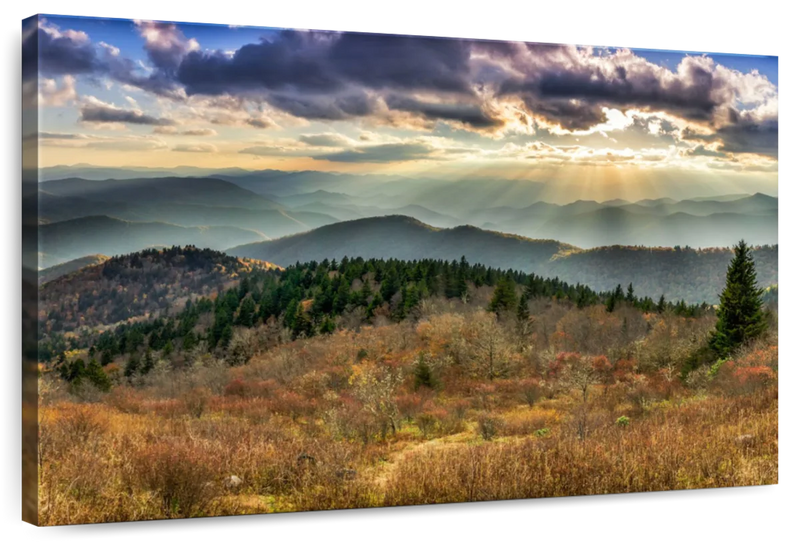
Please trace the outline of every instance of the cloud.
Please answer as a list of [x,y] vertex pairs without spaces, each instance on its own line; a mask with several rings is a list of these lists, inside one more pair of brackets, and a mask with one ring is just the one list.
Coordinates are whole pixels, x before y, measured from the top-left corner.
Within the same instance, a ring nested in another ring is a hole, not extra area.
[[185,56],[189,53],[200,49],[199,43],[194,39],[187,39],[174,23],[170,23],[147,21],[135,21],[136,26],[145,43],[144,48],[150,61],[158,69],[170,72],[176,70]]
[[72,30],[61,31],[57,26],[48,23],[46,19],[40,17],[36,31],[30,30],[23,35],[23,80],[31,79],[36,77],[35,69],[45,76],[51,77],[67,75],[88,74],[95,72],[100,68],[101,63],[94,46],[86,33]]
[[[290,30],[266,34],[259,41],[231,50],[209,51],[183,33],[180,24],[136,21],[146,58],[134,61],[108,42],[93,43],[87,33],[63,29],[41,18],[38,27],[23,29],[23,60],[35,59],[38,44],[40,73],[51,82],[42,94],[50,104],[65,104],[78,99],[65,76],[116,82],[141,89],[185,107],[182,115],[171,112],[170,117],[157,117],[138,110],[80,103],[81,119],[88,122],[142,124],[164,127],[182,124],[206,123],[245,126],[261,129],[304,124],[306,120],[331,122],[360,119],[362,129],[385,125],[407,130],[437,130],[441,134],[474,134],[513,139],[518,135],[587,138],[600,147],[612,143],[618,148],[679,145],[691,154],[758,155],[777,158],[777,87],[761,74],[730,69],[706,55],[685,55],[674,70],[652,62],[630,50],[555,45],[472,41],[468,40]],[[372,154],[381,163],[380,152],[366,146],[342,150],[342,162],[360,161]],[[23,81],[34,81],[29,63],[23,61]]]
[[119,123],[143,125],[168,126],[174,125],[176,121],[166,118],[155,117],[145,114],[139,110],[130,110],[117,107],[111,104],[105,103],[93,97],[89,96],[86,101],[80,108],[80,121],[92,123]]
[[414,98],[396,95],[390,95],[385,100],[386,105],[391,109],[418,114],[427,119],[455,121],[476,128],[488,128],[501,126],[504,121],[492,117],[482,110],[478,105],[470,104],[438,103],[421,101]]
[[342,135],[334,133],[325,133],[321,134],[301,135],[297,140],[310,146],[323,147],[348,147],[353,144],[352,140]]
[[300,149],[286,146],[274,145],[259,145],[245,148],[239,151],[240,154],[246,154],[264,157],[305,157],[309,156],[309,151],[306,149]]
[[179,130],[174,126],[157,126],[153,129],[153,133],[157,134],[168,135],[193,136],[214,136],[218,134],[215,130],[208,128],[202,128]]
[[359,91],[351,94],[338,95],[308,95],[278,94],[270,95],[266,100],[273,106],[297,117],[315,120],[342,120],[354,117],[363,117],[376,111],[377,104],[374,98],[363,92]]
[[40,82],[39,86],[38,101],[40,107],[59,107],[73,102],[77,99],[77,95],[74,76],[66,75],[62,77],[61,86],[53,79],[45,79]]
[[685,154],[687,156],[694,156],[717,157],[727,157],[727,154],[722,152],[707,148],[705,145],[701,144],[686,151]]
[[312,158],[319,160],[324,160],[332,162],[355,163],[383,163],[413,161],[431,159],[435,159],[434,154],[436,150],[433,146],[425,143],[391,143],[360,147],[349,150],[326,154],[316,155]]
[[213,153],[217,152],[217,148],[213,144],[199,143],[193,144],[180,144],[173,147],[172,151],[182,152],[201,153]]

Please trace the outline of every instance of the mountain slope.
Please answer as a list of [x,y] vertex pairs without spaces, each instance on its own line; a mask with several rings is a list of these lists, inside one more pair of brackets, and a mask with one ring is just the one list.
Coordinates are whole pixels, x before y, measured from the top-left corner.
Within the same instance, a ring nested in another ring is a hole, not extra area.
[[339,259],[345,256],[360,256],[366,258],[391,258],[407,260],[426,258],[456,260],[464,256],[470,261],[504,269],[511,268],[531,272],[541,267],[555,255],[577,248],[552,240],[534,240],[465,226],[449,229],[434,228],[408,216],[388,216],[343,222],[319,228],[309,232],[270,241],[244,245],[226,250],[232,255],[264,260],[285,266],[295,263],[334,258]]
[[[669,300],[675,301],[683,299],[690,303],[705,302],[716,304],[724,286],[727,267],[734,253],[728,248],[716,248],[703,250],[687,249],[611,246],[576,252],[553,259],[546,268],[546,273],[571,283],[582,283],[596,290],[609,290],[619,284],[625,286],[632,283],[639,296],[647,295],[655,298],[663,294]],[[753,252],[759,284],[764,287],[778,283],[778,246],[755,247]]]
[[39,263],[41,267],[45,268],[91,254],[117,255],[131,252],[154,246],[192,245],[214,249],[221,249],[233,245],[266,239],[264,235],[254,231],[231,227],[184,227],[172,224],[153,222],[131,222],[104,216],[91,216],[71,220],[41,225],[38,230],[39,252],[44,255],[44,261]]
[[153,249],[112,258],[98,265],[85,268],[41,285],[39,293],[39,311],[48,316],[46,335],[54,332],[75,330],[80,327],[108,326],[132,318],[153,317],[184,301],[187,295],[194,297],[207,296],[231,285],[243,272],[255,269],[271,269],[276,267],[269,263],[236,258],[217,251],[192,247],[172,247],[160,250]]
[[101,264],[109,259],[107,255],[90,255],[76,259],[38,271],[38,283],[41,284],[48,282],[90,266]]

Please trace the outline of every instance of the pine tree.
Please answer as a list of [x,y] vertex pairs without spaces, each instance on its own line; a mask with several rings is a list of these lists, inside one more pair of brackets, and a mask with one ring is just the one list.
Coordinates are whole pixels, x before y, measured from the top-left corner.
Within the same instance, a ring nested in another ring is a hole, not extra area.
[[498,282],[488,309],[498,314],[505,312],[512,312],[516,309],[517,303],[515,284],[511,278],[504,276]]
[[331,334],[335,331],[336,327],[335,322],[329,317],[331,316],[326,316],[320,326],[320,334]]
[[517,319],[520,324],[527,323],[530,317],[528,306],[528,301],[527,297],[523,296],[519,298],[519,303],[517,307]]
[[239,309],[239,313],[236,320],[236,324],[246,327],[250,327],[254,326],[256,317],[256,307],[255,302],[252,297],[245,297],[243,300]]
[[129,358],[124,370],[124,375],[129,378],[133,377],[139,372],[140,362],[139,358],[137,354],[132,354]]
[[766,318],[762,308],[762,297],[764,290],[758,287],[755,266],[750,247],[742,239],[734,249],[734,256],[727,269],[726,286],[721,294],[717,314],[718,319],[715,330],[710,340],[711,347],[721,358],[729,355],[733,349],[763,334],[767,326]]
[[425,360],[424,356],[422,354],[414,368],[414,388],[415,390],[421,387],[426,387],[434,390],[438,385],[438,381],[434,375],[430,365]]
[[82,358],[78,358],[69,365],[69,369],[67,373],[67,381],[75,384],[79,384],[84,377],[86,377],[86,370],[85,363]]
[[193,331],[188,331],[183,339],[182,347],[184,351],[189,351],[193,349],[197,344],[197,338]]
[[232,326],[228,323],[223,330],[218,345],[223,348],[227,348],[233,336]]
[[666,302],[664,294],[662,294],[659,299],[658,303],[656,307],[656,311],[660,314],[662,314],[666,309]]
[[635,303],[634,289],[632,283],[631,284],[630,282],[627,290],[626,301],[631,304]]
[[101,355],[101,365],[105,367],[113,361],[113,357],[111,352],[108,350],[104,350]]
[[302,304],[298,304],[296,308],[296,313],[293,321],[292,332],[294,338],[300,337],[302,335],[309,337],[313,336],[314,331],[314,327],[313,323],[304,309]]
[[111,381],[96,358],[93,357],[86,369],[86,376],[93,385],[101,391],[106,392],[110,390],[112,385]]
[[142,362],[141,371],[142,374],[148,374],[155,366],[156,361],[151,350],[149,348],[146,352]]

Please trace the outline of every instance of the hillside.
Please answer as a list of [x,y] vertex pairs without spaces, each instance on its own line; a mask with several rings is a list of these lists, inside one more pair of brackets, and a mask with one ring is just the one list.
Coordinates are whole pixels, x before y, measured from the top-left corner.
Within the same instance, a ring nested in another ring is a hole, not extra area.
[[[633,283],[638,294],[658,298],[662,293],[670,300],[716,303],[731,253],[728,249],[703,250],[617,246],[586,250],[551,240],[537,240],[482,230],[474,227],[459,227],[452,229],[437,229],[408,217],[392,216],[339,223],[294,236],[232,248],[226,251],[234,255],[265,260],[283,265],[310,261],[345,257],[416,259],[426,258],[459,259],[463,254],[469,261],[503,269],[511,268],[550,277],[557,277],[571,284],[580,283],[601,291],[612,289],[618,284]],[[760,283],[766,286],[778,283],[778,246],[756,248],[755,254]]]
[[187,245],[215,249],[222,249],[233,245],[267,239],[264,235],[255,231],[231,227],[184,227],[172,224],[153,222],[130,222],[106,216],[91,216],[43,225],[38,228],[39,251],[44,257],[39,267],[46,268],[88,255],[96,254],[117,255],[136,251],[153,246]]
[[463,255],[469,261],[503,269],[512,269],[531,272],[541,269],[548,260],[560,253],[578,249],[553,240],[536,240],[465,226],[448,229],[435,228],[407,216],[388,216],[343,222],[319,228],[309,232],[270,241],[238,246],[226,251],[232,255],[264,260],[284,266],[299,262],[356,256],[366,258],[390,258],[408,260],[431,258],[458,261]]
[[[725,281],[725,274],[733,252],[727,248],[717,248],[702,250],[687,248],[656,248],[613,246],[575,252],[548,263],[547,273],[567,281],[584,283],[597,290],[612,289],[618,284],[632,283],[639,294],[657,296],[662,293],[670,300],[682,299],[692,303],[703,301],[716,303]],[[778,246],[773,246],[755,247],[753,252],[760,285],[766,287],[778,283]]]
[[38,272],[38,283],[42,284],[72,273],[87,267],[103,263],[109,259],[109,256],[99,255],[90,255],[83,257],[44,269]]
[[173,305],[182,303],[190,295],[194,297],[208,296],[236,281],[239,275],[256,269],[267,270],[276,268],[269,263],[231,257],[221,252],[189,246],[149,250],[111,258],[96,266],[85,267],[72,274],[62,276],[40,286],[39,318],[44,324],[42,334],[47,336],[60,331],[70,331],[80,327],[97,327],[108,326],[131,318],[154,317]]

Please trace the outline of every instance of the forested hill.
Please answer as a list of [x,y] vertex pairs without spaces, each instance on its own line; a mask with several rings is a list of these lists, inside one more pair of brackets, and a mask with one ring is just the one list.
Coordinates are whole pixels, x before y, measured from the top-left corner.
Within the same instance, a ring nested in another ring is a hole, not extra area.
[[637,297],[632,288],[616,287],[613,292],[597,293],[587,287],[525,273],[469,264],[465,259],[449,261],[432,259],[414,261],[349,259],[305,263],[279,270],[262,262],[232,258],[218,252],[190,247],[144,252],[116,258],[47,284],[42,288],[40,352],[45,361],[59,353],[94,346],[109,361],[123,353],[138,357],[143,350],[191,350],[201,345],[206,349],[227,351],[235,331],[264,326],[272,337],[278,338],[287,331],[294,337],[331,333],[338,328],[354,328],[379,319],[399,321],[419,315],[427,299],[449,300],[454,304],[475,304],[525,322],[534,299],[580,307],[602,304],[609,313],[629,305],[645,312],[672,312],[681,315],[697,315],[709,309]]
[[40,318],[46,334],[62,331],[70,331],[83,327],[103,327],[133,318],[139,319],[169,311],[170,306],[182,303],[190,297],[208,296],[237,282],[241,275],[257,270],[268,270],[276,267],[268,263],[232,257],[215,250],[176,246],[160,250],[153,249],[116,257],[48,282],[40,287]]
[[299,262],[320,261],[327,259],[341,260],[345,256],[369,259],[395,259],[404,260],[429,259],[458,260],[463,256],[470,262],[503,269],[512,269],[530,273],[541,271],[554,256],[579,249],[554,240],[538,240],[465,226],[448,229],[435,228],[408,216],[394,215],[346,221],[321,227],[311,231],[270,241],[239,246],[226,250],[229,254],[263,260],[286,266]]
[[[284,266],[298,262],[349,257],[411,259],[438,258],[451,260],[466,256],[468,261],[498,268],[510,268],[547,277],[557,277],[571,284],[584,284],[597,291],[612,290],[616,285],[633,283],[638,293],[656,298],[663,294],[671,301],[715,304],[724,282],[727,265],[732,255],[730,248],[695,249],[689,248],[650,248],[639,246],[614,246],[585,250],[553,240],[538,240],[465,226],[448,229],[438,229],[406,216],[388,216],[349,221],[326,226],[302,234],[230,248],[227,252],[233,255],[265,260]],[[778,249],[776,245],[756,247],[754,253],[760,285],[766,286],[778,283]]]

